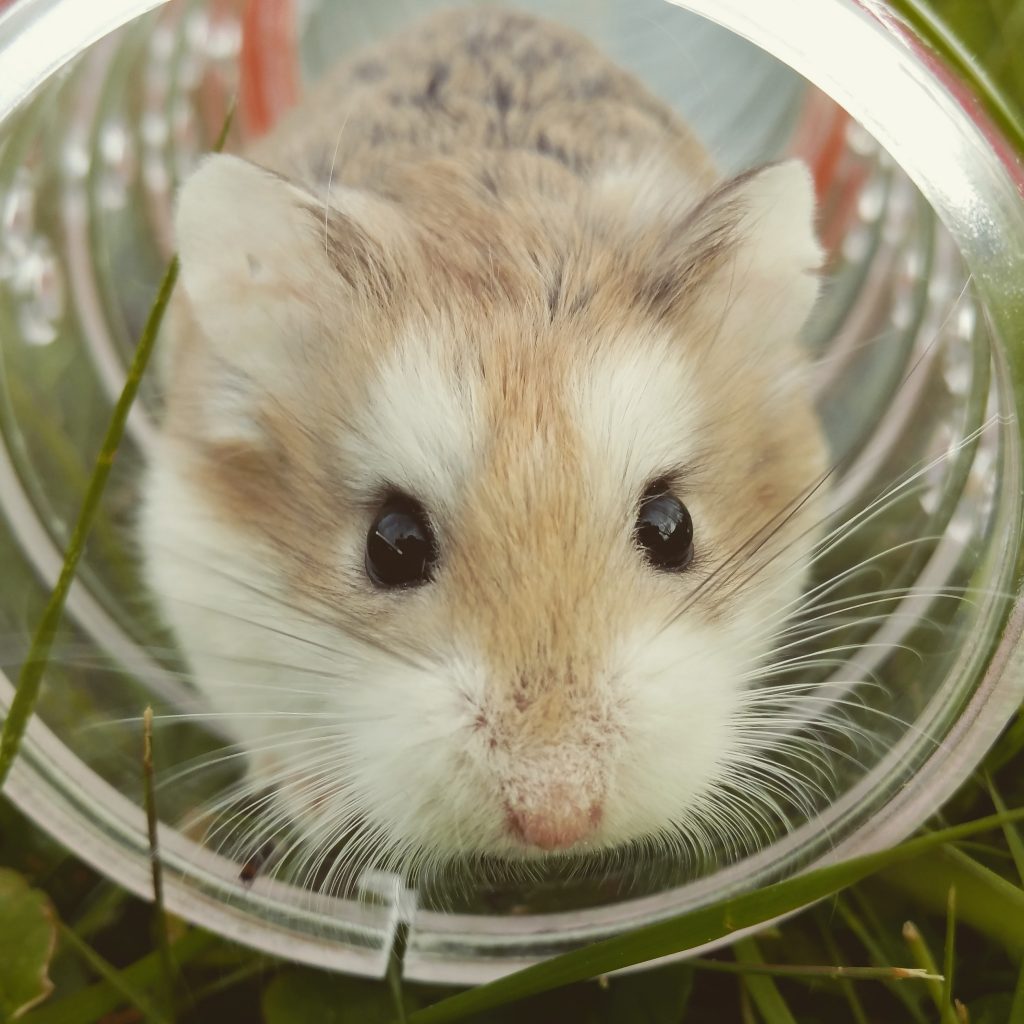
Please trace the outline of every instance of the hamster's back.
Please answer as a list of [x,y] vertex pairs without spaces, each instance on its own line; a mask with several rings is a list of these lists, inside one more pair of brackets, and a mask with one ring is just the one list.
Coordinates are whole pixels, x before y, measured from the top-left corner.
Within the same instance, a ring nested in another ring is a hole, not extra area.
[[708,186],[715,180],[709,161],[687,127],[658,99],[578,33],[535,16],[488,7],[440,12],[330,71],[278,127],[249,150],[253,160],[311,186],[346,185],[392,194],[401,187],[391,182],[394,169],[441,157],[491,163],[509,155],[552,161],[584,178],[597,167],[605,169],[649,155],[660,163],[669,160],[693,182]]

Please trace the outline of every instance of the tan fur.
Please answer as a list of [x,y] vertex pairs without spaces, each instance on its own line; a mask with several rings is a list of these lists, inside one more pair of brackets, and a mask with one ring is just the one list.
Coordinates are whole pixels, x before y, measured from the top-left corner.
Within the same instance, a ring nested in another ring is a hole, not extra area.
[[[260,442],[210,441],[205,398],[215,365],[183,301],[175,311],[175,358],[169,382],[167,435],[191,455],[187,470],[227,522],[249,532],[284,572],[297,599],[345,629],[398,649],[429,636],[431,657],[463,642],[481,655],[489,676],[487,698],[474,712],[475,730],[500,772],[509,813],[555,804],[592,817],[614,783],[613,761],[599,755],[621,743],[624,696],[613,698],[619,637],[667,617],[712,578],[720,581],[689,612],[703,623],[727,621],[736,613],[743,586],[813,523],[819,505],[813,500],[760,549],[755,544],[801,498],[824,465],[820,432],[808,404],[777,382],[794,361],[793,351],[757,355],[720,342],[722,284],[711,286],[736,260],[735,216],[726,194],[695,208],[691,197],[711,190],[715,175],[689,132],[666,107],[574,33],[525,16],[478,10],[439,15],[339,70],[250,154],[253,160],[303,184],[326,202],[330,189],[357,189],[374,200],[352,216],[311,203],[300,214],[330,260],[303,299],[319,311],[292,391],[268,394],[259,409]],[[352,485],[362,474],[336,443],[388,352],[411,335],[440,347],[453,379],[479,383],[485,426],[457,508],[435,510],[444,568],[430,592],[369,593],[357,563],[338,563],[338,551],[359,545],[379,495]],[[699,412],[700,457],[693,466],[664,466],[697,522],[697,563],[681,577],[653,578],[631,541],[640,493],[623,493],[601,454],[590,449],[571,412],[573,388],[590,367],[635,346],[658,346],[666,366],[698,367],[707,408]],[[629,162],[645,166],[647,198],[617,182],[616,170]],[[568,793],[563,772],[576,772]],[[663,213],[650,216],[652,195]]]
[[250,152],[256,162],[302,181],[333,182],[368,188],[404,201],[404,186],[392,180],[406,165],[439,155],[474,168],[477,181],[491,192],[490,175],[498,173],[497,192],[533,193],[533,182],[495,170],[493,155],[519,150],[583,173],[644,150],[670,158],[689,176],[700,174],[709,184],[714,178],[709,162],[687,128],[630,75],[613,64],[585,38],[561,26],[527,15],[483,7],[437,14],[335,70],[314,88],[307,101]]

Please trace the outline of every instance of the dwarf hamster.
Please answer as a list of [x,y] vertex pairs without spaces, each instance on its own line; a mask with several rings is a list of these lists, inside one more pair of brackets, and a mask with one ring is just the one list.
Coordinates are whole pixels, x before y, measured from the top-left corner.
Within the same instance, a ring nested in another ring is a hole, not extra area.
[[751,700],[752,682],[803,588],[823,510],[824,440],[810,401],[799,335],[815,301],[822,253],[815,238],[813,181],[801,162],[781,162],[722,181],[686,124],[582,36],[526,14],[472,8],[433,16],[331,71],[279,125],[241,156],[208,155],[179,189],[175,222],[182,277],[164,340],[166,403],[159,446],[147,473],[141,529],[149,583],[208,703],[233,732],[253,791],[273,794],[269,812],[320,851],[345,840],[354,859],[426,864],[466,855],[524,859],[659,842],[714,848],[751,829],[784,786],[770,765],[781,728]]

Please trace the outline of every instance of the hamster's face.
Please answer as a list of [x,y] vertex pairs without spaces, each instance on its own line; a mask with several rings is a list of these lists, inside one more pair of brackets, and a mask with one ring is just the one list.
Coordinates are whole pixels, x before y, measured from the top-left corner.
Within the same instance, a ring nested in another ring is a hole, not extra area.
[[215,156],[186,184],[177,217],[184,283],[170,340],[167,426],[148,481],[144,525],[150,580],[204,690],[248,753],[251,788],[276,792],[275,814],[320,849],[347,841],[357,859],[380,855],[432,863],[460,853],[522,858],[662,839],[676,848],[729,846],[752,838],[784,785],[769,763],[780,730],[761,715],[750,684],[799,597],[819,529],[824,449],[808,400],[796,338],[814,299],[817,264],[809,179],[800,165],[782,164],[728,183],[699,205],[651,214],[650,191],[635,205],[619,171],[608,183],[553,182],[502,198],[479,194],[450,168],[403,201],[336,190],[329,204],[237,159]]

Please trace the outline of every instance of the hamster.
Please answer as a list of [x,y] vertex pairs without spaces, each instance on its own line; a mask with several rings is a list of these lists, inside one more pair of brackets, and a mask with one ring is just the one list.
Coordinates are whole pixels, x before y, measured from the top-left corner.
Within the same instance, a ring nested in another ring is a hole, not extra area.
[[786,731],[751,697],[776,635],[800,600],[823,514],[824,440],[812,406],[799,336],[815,302],[823,254],[816,239],[813,182],[804,164],[784,161],[722,181],[687,125],[583,37],[527,14],[472,8],[432,16],[331,71],[277,127],[241,156],[208,155],[179,189],[175,224],[182,276],[164,341],[166,405],[158,448],[147,473],[140,529],[148,581],[205,697],[247,761],[247,791],[266,794],[267,834],[286,827],[320,859],[341,843],[352,864],[435,865],[458,858],[545,859],[639,844],[723,850],[755,832],[792,781],[771,763]]

